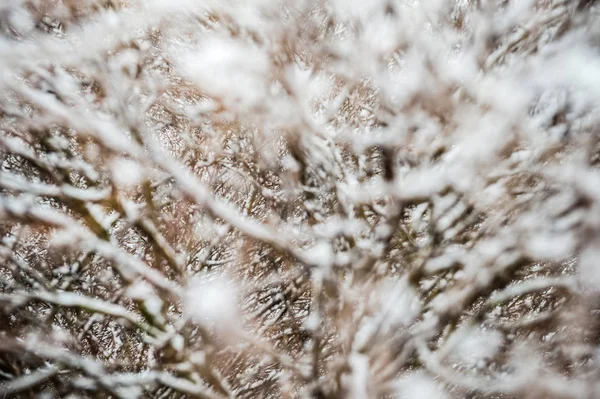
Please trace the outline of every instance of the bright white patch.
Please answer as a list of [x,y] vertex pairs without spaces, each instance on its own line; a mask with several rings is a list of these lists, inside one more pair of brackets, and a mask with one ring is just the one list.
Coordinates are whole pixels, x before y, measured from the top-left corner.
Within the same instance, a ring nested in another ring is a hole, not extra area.
[[454,336],[453,342],[449,343],[452,348],[450,358],[454,362],[472,366],[476,366],[480,362],[495,356],[502,344],[503,339],[501,334],[496,331],[486,331],[474,328],[464,329]]
[[400,326],[407,326],[411,324],[421,311],[421,305],[419,299],[414,290],[408,283],[405,278],[397,282],[387,281],[380,290],[380,307],[382,311],[381,315],[384,317],[384,327],[394,329]]
[[180,59],[179,66],[184,73],[197,84],[202,91],[217,100],[221,100],[230,107],[238,106],[242,108],[251,107],[265,100],[267,87],[265,79],[269,66],[267,56],[258,49],[230,39],[212,37],[202,43],[197,53],[189,55],[183,54],[177,57]]
[[590,246],[584,250],[581,256],[579,264],[579,278],[584,287],[597,291],[600,290],[600,247],[596,246]]
[[368,389],[369,373],[369,359],[367,355],[352,352],[349,357],[349,364],[351,372],[349,374],[342,377],[342,381],[347,390],[346,397],[352,399],[360,399],[369,397]]
[[331,266],[333,259],[333,252],[330,245],[324,241],[320,241],[313,246],[308,252],[313,262],[325,268],[327,268]]
[[421,372],[414,372],[406,375],[397,382],[397,397],[401,399],[444,399],[448,397],[442,386],[429,376]]
[[380,9],[382,10],[385,3],[381,0],[373,0],[369,1],[357,0],[333,0],[332,4],[334,11],[339,15],[343,17],[358,18],[365,18],[369,16]]
[[231,282],[221,278],[210,278],[206,277],[197,279],[190,284],[185,296],[185,310],[190,317],[199,322],[213,324],[220,328],[234,326],[238,317],[237,293],[235,288]]
[[154,295],[154,291],[150,285],[144,281],[139,281],[127,288],[127,295],[133,299],[142,300],[146,299],[150,296]]
[[571,255],[573,249],[576,244],[575,239],[571,234],[550,234],[542,232],[534,234],[527,240],[526,245],[527,250],[530,255],[539,259],[558,259],[565,258]]
[[118,185],[124,188],[129,188],[139,184],[143,177],[142,171],[140,165],[132,161],[119,158],[115,160],[111,163],[111,171],[113,179]]

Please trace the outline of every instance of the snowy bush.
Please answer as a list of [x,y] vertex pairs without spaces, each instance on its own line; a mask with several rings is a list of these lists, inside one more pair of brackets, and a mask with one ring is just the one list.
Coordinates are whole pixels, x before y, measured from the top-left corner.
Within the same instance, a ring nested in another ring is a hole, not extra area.
[[591,398],[600,396],[600,124],[600,9],[591,0],[11,0],[0,5],[0,397],[227,398]]

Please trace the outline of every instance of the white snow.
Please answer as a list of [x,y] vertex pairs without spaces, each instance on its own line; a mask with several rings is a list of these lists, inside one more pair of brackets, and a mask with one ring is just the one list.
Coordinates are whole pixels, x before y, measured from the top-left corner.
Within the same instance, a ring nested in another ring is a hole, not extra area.
[[184,303],[186,314],[200,323],[207,323],[225,329],[236,326],[238,323],[239,314],[237,292],[236,288],[233,282],[222,277],[198,277],[191,282],[185,293],[185,301]]

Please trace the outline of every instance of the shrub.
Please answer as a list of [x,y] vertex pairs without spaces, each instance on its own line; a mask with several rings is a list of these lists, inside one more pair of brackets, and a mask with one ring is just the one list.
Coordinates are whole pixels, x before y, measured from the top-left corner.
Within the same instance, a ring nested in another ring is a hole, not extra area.
[[600,181],[599,164],[600,23],[594,1],[373,0],[288,1],[18,0],[0,5],[0,380],[0,392],[9,397],[296,398],[597,397],[600,288]]

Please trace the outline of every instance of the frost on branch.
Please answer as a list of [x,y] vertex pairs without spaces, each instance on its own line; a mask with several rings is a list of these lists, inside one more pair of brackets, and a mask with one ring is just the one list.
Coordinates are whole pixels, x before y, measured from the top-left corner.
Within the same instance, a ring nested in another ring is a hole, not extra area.
[[593,0],[472,1],[468,0],[298,0],[175,0],[14,0],[0,7],[0,397],[220,398],[591,398],[599,396],[600,166],[600,10]]

